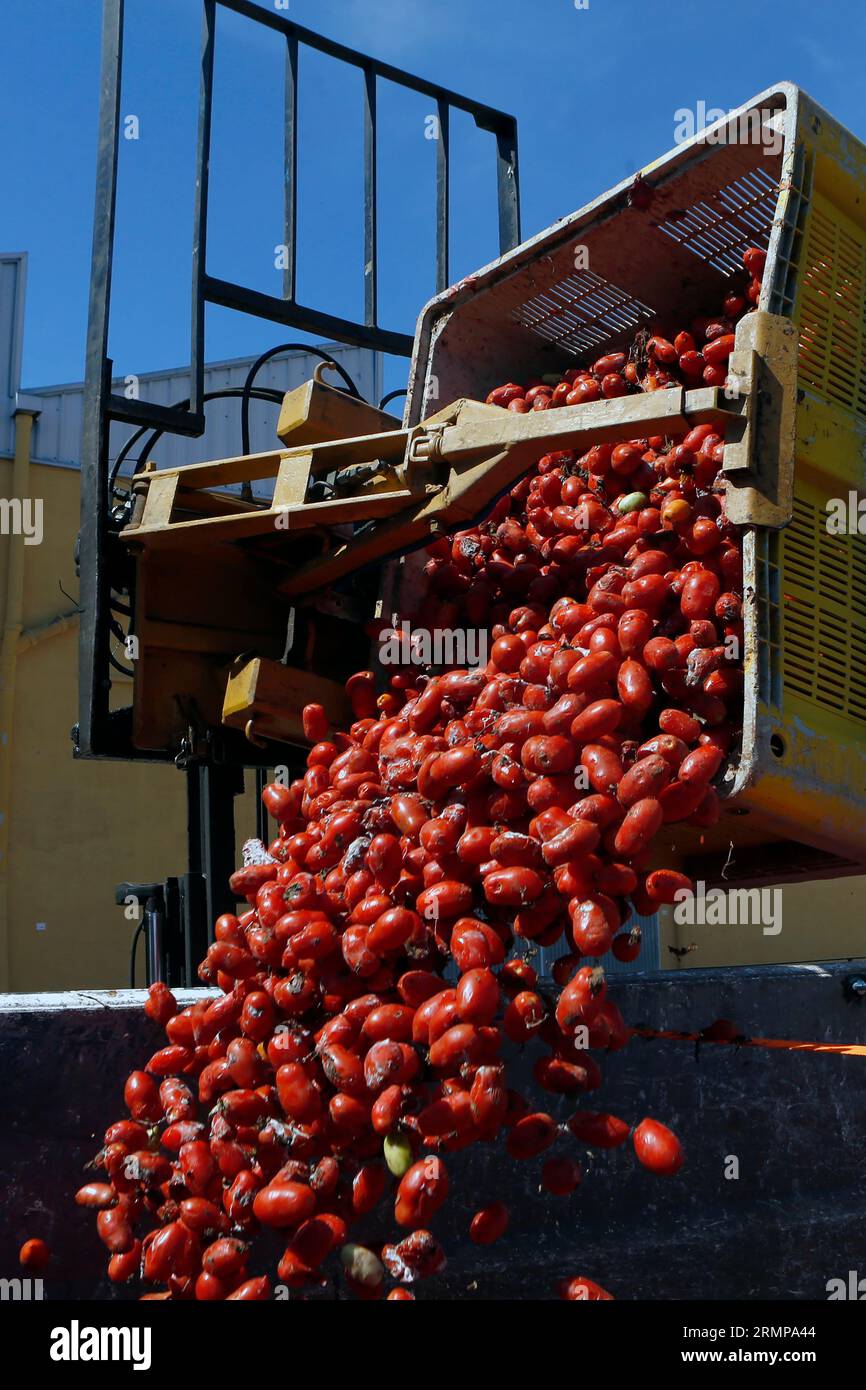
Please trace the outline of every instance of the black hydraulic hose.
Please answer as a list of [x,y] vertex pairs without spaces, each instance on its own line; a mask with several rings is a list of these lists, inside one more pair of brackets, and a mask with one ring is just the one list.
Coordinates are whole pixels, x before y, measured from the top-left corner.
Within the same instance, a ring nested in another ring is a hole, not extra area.
[[145,925],[145,918],[143,913],[142,918],[137,926],[132,939],[130,951],[130,989],[136,988],[135,979],[137,948],[139,938],[144,933]]
[[256,377],[262,366],[279,353],[289,351],[300,351],[308,355],[312,355],[329,364],[342,378],[345,383],[349,394],[361,400],[357,386],[339,362],[330,355],[317,348],[298,343],[288,343],[279,345],[262,354],[251,366],[244,383],[241,416],[242,440],[242,453],[246,456],[250,451],[249,415],[249,395]]

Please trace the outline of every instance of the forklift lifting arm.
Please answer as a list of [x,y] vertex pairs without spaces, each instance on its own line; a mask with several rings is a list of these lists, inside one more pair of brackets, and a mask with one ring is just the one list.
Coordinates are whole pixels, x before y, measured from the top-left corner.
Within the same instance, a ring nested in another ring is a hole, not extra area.
[[[723,466],[728,482],[728,514],[734,522],[776,528],[787,525],[792,513],[795,446],[796,342],[790,320],[757,310],[739,324],[727,388],[681,387],[522,414],[463,398],[411,428],[317,379],[286,394],[277,428],[283,450],[164,470],[147,467],[132,478],[133,518],[122,533],[137,566],[135,631],[142,651],[136,664],[135,735],[139,747],[162,747],[176,738],[178,699],[201,709],[204,727],[238,728],[260,750],[264,741],[301,742],[300,710],[309,700],[323,704],[335,721],[345,716],[345,694],[335,675],[280,661],[275,641],[288,608],[306,602],[321,610],[333,584],[439,536],[471,525],[546,452],[654,436],[677,437],[699,424],[714,424],[726,438]],[[254,503],[225,490],[240,483],[272,479],[272,497]]]
[[[318,381],[289,394],[305,398],[300,413],[284,406],[279,433],[289,442],[301,435],[304,443],[284,450],[166,470],[147,469],[133,478],[134,512],[122,538],[139,548],[231,542],[274,533],[290,538],[313,531],[326,533],[323,553],[298,565],[278,588],[289,599],[320,589],[365,566],[413,548],[431,537],[472,523],[547,450],[573,448],[652,435],[676,436],[701,423],[715,424],[728,438],[723,467],[729,479],[733,521],[778,527],[790,520],[794,453],[795,341],[790,320],[758,311],[741,321],[731,365],[730,387],[674,388],[523,415],[463,398],[414,427],[343,438],[322,438],[323,431],[337,431],[342,420],[356,421],[357,404],[343,405],[340,393]],[[273,477],[273,496],[269,503],[252,504],[210,489]],[[333,534],[334,528],[361,525],[350,537]],[[309,422],[318,397],[320,422],[315,430]]]

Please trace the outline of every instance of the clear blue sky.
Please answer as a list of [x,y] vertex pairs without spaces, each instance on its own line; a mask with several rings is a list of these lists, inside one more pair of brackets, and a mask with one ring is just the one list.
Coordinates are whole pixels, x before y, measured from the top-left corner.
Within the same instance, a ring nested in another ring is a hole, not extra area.
[[[592,0],[584,11],[571,0],[290,0],[288,17],[341,41],[518,115],[525,237],[592,198],[673,145],[674,111],[700,102],[729,109],[783,78],[798,83],[862,138],[866,137],[866,8],[849,0],[733,0],[652,5],[645,0]],[[44,6],[28,0],[0,0],[0,123],[2,159],[0,249],[30,252],[24,372],[26,386],[79,379],[83,371],[93,200],[101,0],[68,0]],[[121,141],[121,191],[111,346],[117,371],[138,373],[188,361],[189,273],[200,0],[127,0],[127,54],[122,110],[140,119],[139,141]],[[278,41],[222,11],[218,41],[209,270],[280,294],[273,247],[281,241],[281,55]],[[301,68],[301,298],[320,307],[353,316],[362,313],[360,81],[314,55]],[[412,331],[419,308],[432,291],[435,144],[423,138],[430,102],[381,92],[381,307],[387,326]],[[453,280],[496,255],[493,141],[460,118],[454,132]],[[269,325],[211,309],[206,352],[211,360],[255,352],[280,340]],[[403,378],[403,366],[392,364],[389,385]]]

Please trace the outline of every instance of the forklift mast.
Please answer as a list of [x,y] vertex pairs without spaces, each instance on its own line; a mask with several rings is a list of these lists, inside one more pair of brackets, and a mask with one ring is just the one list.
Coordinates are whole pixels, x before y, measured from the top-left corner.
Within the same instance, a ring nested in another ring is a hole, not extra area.
[[[410,358],[413,336],[383,326],[378,302],[377,89],[382,81],[428,98],[437,119],[435,282],[439,293],[450,283],[449,237],[451,177],[450,133],[452,112],[464,112],[495,139],[500,254],[520,242],[517,131],[514,117],[321,36],[247,0],[201,0],[201,58],[191,263],[190,399],[170,406],[122,395],[113,389],[108,341],[115,234],[124,32],[124,0],[103,0],[102,59],[95,211],[87,343],[78,564],[80,580],[79,712],[72,734],[75,756],[91,759],[174,761],[186,774],[188,801],[188,872],[147,896],[150,921],[163,912],[164,976],[171,984],[195,984],[194,964],[202,955],[201,924],[233,906],[226,883],[234,855],[234,796],[243,789],[243,769],[254,768],[260,790],[274,761],[285,761],[286,747],[248,738],[229,724],[205,727],[194,706],[180,699],[183,730],[161,745],[134,738],[133,709],[111,707],[112,669],[123,669],[115,653],[140,606],[135,563],[119,535],[131,517],[132,498],[117,483],[120,462],[139,444],[139,461],[146,461],[162,433],[198,437],[205,431],[205,309],[213,304],[325,339]],[[220,42],[220,17],[226,10],[275,35],[284,45],[284,243],[288,250],[281,298],[211,275],[207,269],[208,186],[216,45]],[[298,113],[298,59],[309,49],[360,72],[363,79],[364,189],[363,319],[344,318],[298,300],[298,143],[304,136]],[[254,372],[272,354],[304,344],[279,344],[255,364],[241,396],[245,425],[251,400],[269,396],[254,386]],[[245,580],[248,567],[243,559],[234,568],[227,562],[227,584]],[[118,451],[113,426],[133,428],[131,439]],[[266,815],[260,811],[258,834],[267,839]],[[182,587],[175,569],[171,587],[176,594]]]

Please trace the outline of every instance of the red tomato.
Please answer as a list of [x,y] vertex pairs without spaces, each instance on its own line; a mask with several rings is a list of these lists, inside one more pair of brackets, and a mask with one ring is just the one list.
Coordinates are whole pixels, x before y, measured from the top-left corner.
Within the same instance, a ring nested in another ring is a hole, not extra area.
[[640,1162],[650,1170],[664,1176],[672,1176],[680,1170],[684,1161],[684,1155],[679,1141],[670,1129],[653,1119],[645,1118],[635,1129],[633,1139],[635,1152]]
[[19,1253],[19,1263],[23,1268],[38,1272],[45,1271],[51,1259],[51,1252],[46,1242],[39,1238],[29,1238],[21,1247]]
[[501,1201],[497,1201],[477,1211],[471,1221],[469,1231],[471,1240],[476,1244],[484,1246],[492,1244],[501,1238],[507,1229],[509,1218],[508,1208]]

